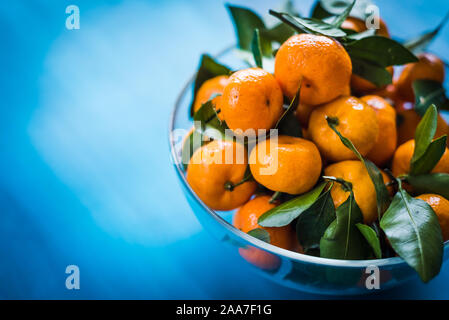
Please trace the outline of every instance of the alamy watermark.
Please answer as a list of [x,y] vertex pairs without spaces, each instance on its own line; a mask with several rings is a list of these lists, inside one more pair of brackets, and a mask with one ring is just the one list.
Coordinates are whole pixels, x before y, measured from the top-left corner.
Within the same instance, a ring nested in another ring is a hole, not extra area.
[[78,6],[76,5],[70,5],[66,7],[65,13],[69,15],[66,19],[65,25],[67,30],[76,30],[80,29],[80,10]]
[[365,24],[367,28],[368,29],[380,30],[380,9],[378,6],[374,5],[369,5],[368,7],[367,5],[365,12],[366,15]]
[[365,280],[365,287],[369,290],[378,289],[376,290],[380,289],[380,272],[379,267],[372,265],[366,268],[364,277],[365,276],[367,276]]
[[79,290],[80,288],[80,270],[78,266],[76,265],[68,265],[65,270],[65,273],[69,275],[66,278],[65,285],[68,290]]

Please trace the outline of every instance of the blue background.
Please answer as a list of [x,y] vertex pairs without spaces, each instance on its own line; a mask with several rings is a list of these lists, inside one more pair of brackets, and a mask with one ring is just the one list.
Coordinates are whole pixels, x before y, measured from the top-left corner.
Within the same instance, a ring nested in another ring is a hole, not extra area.
[[[203,0],[193,1],[131,1],[105,0],[31,1],[2,1],[0,5],[0,97],[0,298],[127,299],[175,298],[186,299],[228,298],[293,299],[322,298],[281,287],[262,278],[240,258],[217,242],[199,225],[183,196],[169,158],[167,131],[169,116],[177,94],[196,68],[201,52],[215,53],[234,41],[234,32],[222,1]],[[383,1],[377,2],[393,34],[406,38],[434,27],[449,8],[447,1]],[[445,265],[439,276],[425,286],[418,281],[370,298],[449,298],[449,265]],[[81,29],[69,31],[65,27],[65,7],[71,4],[79,5],[81,13]],[[65,289],[65,267],[71,264],[79,265],[81,273],[81,290]],[[449,26],[432,45],[432,50],[447,59]],[[270,7],[278,8],[279,4],[268,1],[232,1],[254,8],[262,14]],[[312,1],[296,0],[296,7],[304,14],[308,12]]]

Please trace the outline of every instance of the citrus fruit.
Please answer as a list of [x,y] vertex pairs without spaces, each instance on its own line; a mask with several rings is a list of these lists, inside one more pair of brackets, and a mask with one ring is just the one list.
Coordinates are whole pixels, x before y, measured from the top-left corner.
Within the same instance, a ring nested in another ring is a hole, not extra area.
[[[214,104],[216,111],[220,110],[220,105],[221,96],[223,92],[225,86],[227,85],[229,77],[224,75],[221,76],[218,76],[210,79],[204,82],[201,86],[196,95],[193,108],[194,112],[198,111],[202,105],[211,99],[214,95],[218,95],[212,99],[212,103]],[[218,116],[221,117],[221,115],[219,112]]]
[[439,195],[433,194],[425,194],[415,197],[424,201],[428,203],[432,208],[436,214],[438,218],[439,223],[442,230],[443,240],[445,241],[449,240],[449,201],[443,197]]
[[[402,144],[414,138],[416,129],[418,125],[422,118],[414,109],[414,104],[403,100],[397,100],[395,106],[397,112],[398,118],[398,123],[397,127],[398,133],[398,145]],[[437,128],[435,138],[437,138],[449,133],[449,126],[439,113],[437,120]]]
[[303,128],[307,128],[309,122],[310,116],[315,106],[307,105],[303,104],[299,104],[296,110],[296,117],[300,123],[302,127]]
[[415,99],[412,85],[415,80],[431,80],[443,83],[445,76],[445,69],[443,61],[433,54],[429,53],[425,53],[418,55],[419,62],[407,64],[403,69],[399,77],[396,81],[395,84],[401,97],[407,101],[415,101]]
[[[263,227],[258,224],[258,218],[264,213],[278,205],[270,202],[271,197],[266,195],[262,195],[256,197],[248,202],[239,209],[234,216],[233,221],[233,225],[237,228],[246,233],[257,228],[261,228],[267,231],[270,237],[270,243],[281,248],[289,250],[295,249],[295,241],[296,237],[294,232],[290,225],[282,227]],[[251,246],[246,248],[239,248],[240,255],[246,260],[257,267],[267,270],[273,270],[279,267],[280,261],[278,257],[268,252]]]
[[[364,164],[360,161],[356,160],[349,160],[333,164],[325,168],[325,175],[343,179],[348,182],[352,183],[354,195],[355,199],[363,214],[364,219],[364,223],[369,224],[375,221],[378,217],[377,206],[377,199],[374,185]],[[335,206],[337,208],[346,201],[350,194],[350,193],[344,190],[340,184],[335,183],[331,191],[331,195]],[[388,176],[382,172],[385,184],[389,181]]]
[[279,85],[273,75],[262,69],[258,68],[250,68],[235,72],[229,79],[228,83],[224,89],[220,104],[224,119],[229,128],[235,131],[240,130],[244,132],[249,129],[254,130],[255,135],[259,129],[268,129],[273,128],[283,112],[283,96]]
[[300,101],[305,104],[312,105],[316,105],[328,102],[344,94],[348,93],[352,67],[351,59],[340,43],[333,39],[323,36],[307,34],[299,34],[291,37],[280,46],[275,58],[275,76],[279,83],[284,94],[291,99],[294,97],[301,83]]
[[255,191],[256,185],[255,181],[250,181],[240,184],[244,178],[247,168],[247,153],[243,145],[230,141],[215,140],[203,146],[195,151],[189,162],[187,170],[187,180],[192,189],[203,202],[209,207],[215,210],[232,210],[242,205],[248,201]]
[[372,161],[378,166],[384,166],[392,157],[396,149],[397,145],[396,111],[386,100],[378,96],[372,95],[361,97],[361,100],[365,101],[369,106],[373,108],[376,113],[379,126],[379,133],[374,146],[367,155],[367,158]]
[[[347,29],[352,30],[358,33],[368,30],[365,21],[362,20],[358,18],[352,17],[348,17],[343,23],[341,26],[343,29]],[[379,19],[379,28],[376,32],[377,35],[383,36],[389,38],[390,36],[386,23],[381,19]]]
[[[409,173],[410,169],[410,162],[413,156],[414,151],[415,147],[415,140],[413,139],[399,146],[394,155],[392,163],[392,171],[393,175],[397,177],[401,175]],[[432,173],[449,173],[449,151],[447,147],[445,152],[440,160],[432,171]]]
[[277,141],[273,139],[264,140],[256,145],[251,152],[250,157],[250,166],[251,172],[255,180],[270,190],[283,192],[291,194],[301,194],[310,190],[316,183],[320,176],[322,165],[320,153],[315,145],[310,141],[300,138],[285,136],[277,136]]
[[[357,75],[353,74],[351,78],[351,87],[354,92],[360,94],[372,93],[374,91],[380,89],[376,85],[365,79]],[[358,18],[352,17],[348,17],[343,23],[341,27],[344,29],[352,30],[358,33],[368,30],[365,21]],[[379,28],[376,32],[377,35],[383,36],[389,38],[390,36],[388,29],[385,23],[382,19],[379,19]],[[393,67],[388,67],[387,70],[393,75]]]
[[379,126],[376,113],[372,108],[363,101],[357,98],[349,96],[343,96],[327,104],[315,108],[310,116],[308,134],[312,141],[314,141],[324,158],[329,161],[334,162],[346,160],[356,159],[356,155],[342,143],[339,137],[329,126],[326,117],[332,118],[338,121],[337,130],[345,137],[350,139],[360,153],[364,156],[375,146],[379,131]]
[[395,101],[397,93],[396,92],[396,87],[393,85],[395,84],[390,84],[385,87],[381,89],[373,91],[371,94],[374,95],[376,95],[388,100],[393,103]]
[[290,225],[282,227],[263,227],[258,224],[258,218],[264,213],[273,208],[278,204],[270,202],[271,197],[267,195],[262,195],[256,197],[240,207],[234,216],[233,221],[233,225],[238,229],[246,233],[254,229],[259,228],[266,230],[270,237],[270,243],[281,248],[290,250],[293,246],[295,237],[293,230]]
[[[371,93],[375,92],[377,90],[381,90],[387,87],[388,86],[378,87],[373,83],[355,74],[354,73],[351,77],[351,87],[352,91],[358,94],[362,94]],[[387,67],[386,69],[389,73],[393,75],[394,71],[393,67]]]

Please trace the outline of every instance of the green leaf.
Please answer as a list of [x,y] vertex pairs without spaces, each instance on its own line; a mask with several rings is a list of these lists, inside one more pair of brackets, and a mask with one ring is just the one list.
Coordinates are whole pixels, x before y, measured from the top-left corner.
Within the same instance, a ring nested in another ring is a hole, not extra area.
[[[248,66],[249,67],[254,67],[255,65],[254,57],[252,53],[252,52],[235,48],[233,52],[237,58],[238,58],[245,62]],[[274,65],[275,61],[274,57],[270,57],[270,58],[266,57],[262,57],[262,60],[264,68],[267,72],[274,73]]]
[[207,101],[209,102],[204,103],[198,111],[194,115],[194,126],[195,130],[204,135],[210,138],[215,139],[226,139],[226,129],[228,129],[226,123],[218,118],[217,113],[211,100]]
[[418,175],[430,173],[440,160],[445,152],[446,150],[447,136],[445,135],[433,141],[428,147],[425,152],[420,158],[415,161],[411,163],[410,172],[411,175]]
[[428,109],[423,117],[419,123],[415,132],[415,147],[413,155],[411,161],[411,167],[413,167],[414,163],[420,159],[425,153],[432,141],[435,135],[437,127],[437,122],[438,112],[436,107],[433,105],[428,108]]
[[378,259],[382,259],[382,254],[380,242],[376,232],[370,227],[369,226],[364,224],[358,223],[356,226],[364,237],[372,249],[375,257]]
[[429,107],[429,106],[433,104],[440,110],[442,109],[449,110],[449,101],[446,95],[446,91],[442,84],[438,81],[426,80],[415,80],[413,83],[413,88],[415,95],[416,100],[414,109],[419,115],[423,116]]
[[[320,2],[321,10],[329,14],[334,16],[342,14],[342,13],[353,0],[321,0]],[[367,10],[368,6],[373,4],[373,2],[369,0],[356,0],[354,7],[351,11],[349,16],[354,17],[364,20],[367,18]],[[319,9],[315,8],[314,11]],[[320,14],[324,15],[323,13]]]
[[350,140],[345,137],[341,135],[336,126],[338,125],[338,119],[331,118],[327,118],[328,124],[331,128],[339,137],[343,144],[352,151],[353,151],[359,160],[364,164],[373,183],[376,191],[376,195],[378,215],[379,219],[388,207],[390,203],[389,193],[385,185],[381,172],[377,166],[369,160],[363,158],[363,157],[356,148]]
[[187,169],[188,163],[194,152],[199,148],[212,139],[226,139],[226,130],[228,128],[225,122],[219,119],[212,100],[215,96],[210,100],[203,104],[200,108],[194,115],[194,129],[185,140],[181,152],[181,156],[184,169]]
[[318,198],[325,187],[327,183],[322,183],[314,189],[307,193],[297,197],[289,201],[285,202],[278,206],[266,212],[258,218],[258,224],[264,227],[280,227],[285,226],[289,224],[295,219],[303,212],[309,208]]
[[229,68],[219,63],[210,56],[206,54],[202,54],[198,70],[195,77],[193,93],[193,97],[190,109],[190,115],[193,116],[193,105],[195,101],[196,95],[198,91],[204,82],[208,80],[217,76],[224,75],[228,75],[232,72]]
[[444,18],[436,28],[417,37],[412,39],[408,40],[404,43],[404,47],[405,47],[416,54],[424,52],[428,46],[434,39],[436,37],[447,21],[449,17],[449,11]]
[[283,43],[295,33],[293,29],[286,24],[284,23],[280,23],[269,29],[265,29],[260,30],[261,36],[266,39],[282,44]]
[[278,129],[278,135],[285,135],[302,138],[302,129],[300,124],[296,116],[295,117],[295,112],[299,104],[300,95],[300,91],[301,87],[299,87],[295,95],[286,111],[283,114],[275,125],[275,129]]
[[379,88],[387,85],[392,83],[392,74],[387,70],[383,67],[380,67],[376,65],[364,60],[351,57],[352,65],[353,69],[353,73],[369,81],[374,84]]
[[267,243],[270,243],[270,237],[269,233],[265,230],[261,228],[255,228],[257,229],[250,230],[248,233],[248,235],[252,236]]
[[320,0],[317,0],[312,8],[312,10],[310,16],[312,18],[322,20],[333,16],[333,14],[324,9],[322,5]]
[[348,33],[353,30],[348,30],[344,29],[348,34],[343,40],[342,38],[342,42],[354,41],[363,39],[364,38],[370,37],[375,35],[377,30],[375,29],[369,29],[365,31],[357,33],[355,32],[351,34]]
[[332,25],[316,19],[311,19],[295,17],[289,14],[285,13],[280,13],[272,10],[268,10],[270,14],[276,17],[293,28],[298,32],[303,33],[303,32],[312,34],[321,35],[332,37],[343,37],[347,34],[342,30]]
[[[247,8],[226,4],[232,18],[238,41],[238,47],[244,50],[251,51],[251,44],[253,39],[253,35],[254,29],[265,30],[266,28],[265,24],[261,18],[255,13],[251,10]],[[270,41],[266,39],[261,39],[261,46],[262,52],[264,56],[271,56],[272,52],[272,47]]]
[[261,42],[260,38],[259,29],[255,28],[254,31],[253,39],[252,41],[251,48],[256,66],[260,68],[263,68],[262,55]]
[[282,7],[282,11],[290,14],[294,16],[300,16],[300,15],[296,9],[293,0],[286,0],[283,5]]
[[384,68],[395,65],[402,65],[404,64],[418,61],[417,57],[399,43],[389,38],[378,36],[371,36],[345,44],[345,48],[352,59],[364,60],[373,64]]
[[363,223],[363,216],[361,211],[355,200],[352,189],[350,195],[344,203],[337,208],[336,215],[336,219],[328,227],[320,241],[320,256],[324,258],[358,260],[367,258],[369,254],[369,248],[363,236],[355,225],[359,223]]
[[301,244],[306,254],[315,253],[319,250],[320,241],[326,230],[336,217],[334,204],[330,192],[332,186],[325,192],[307,209],[301,213],[298,217],[296,225],[296,231],[299,243]]
[[441,268],[443,253],[443,241],[441,229],[436,215],[432,209],[425,201],[411,197],[407,192],[402,189],[400,180],[398,180],[399,190],[396,194],[390,207],[385,213],[381,220],[380,225],[385,232],[393,249],[413,268],[417,271],[423,282],[427,282],[438,274]]
[[436,194],[440,195],[449,200],[449,174],[445,173],[434,173],[430,174],[411,176],[407,176],[407,182],[411,184],[414,190],[419,194],[429,193]]
[[342,23],[346,20],[353,8],[356,2],[356,0],[353,0],[340,15],[336,16],[335,19],[330,23],[334,26],[337,27],[341,27]]
[[373,183],[376,191],[376,195],[378,214],[379,220],[382,215],[387,209],[390,204],[390,198],[388,190],[383,179],[383,175],[377,166],[372,162],[370,160],[364,159],[364,163],[366,168]]

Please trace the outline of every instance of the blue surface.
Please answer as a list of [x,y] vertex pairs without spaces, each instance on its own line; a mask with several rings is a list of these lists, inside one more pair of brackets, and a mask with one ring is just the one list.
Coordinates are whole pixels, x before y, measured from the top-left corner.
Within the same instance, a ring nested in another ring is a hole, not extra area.
[[[4,1],[0,3],[1,65],[0,92],[2,97],[0,123],[0,298],[60,298],[67,299],[90,298],[233,298],[292,299],[323,298],[289,290],[263,279],[244,262],[202,230],[184,199],[169,159],[167,136],[168,119],[177,94],[196,67],[201,52],[215,53],[234,40],[234,33],[222,1],[86,1]],[[435,26],[449,8],[446,0],[440,0],[424,6],[421,1],[384,1],[377,1],[393,34],[405,38]],[[416,282],[375,297],[388,298],[449,298],[449,265],[446,265],[439,276],[427,285]],[[79,5],[81,13],[81,29],[69,31],[65,27],[65,7],[71,4]],[[65,287],[65,267],[71,264],[79,265],[81,273],[81,289],[69,291]],[[447,59],[449,28],[445,28],[431,49]],[[269,1],[234,1],[264,12],[271,6]],[[301,12],[306,13],[312,1],[296,1]]]

